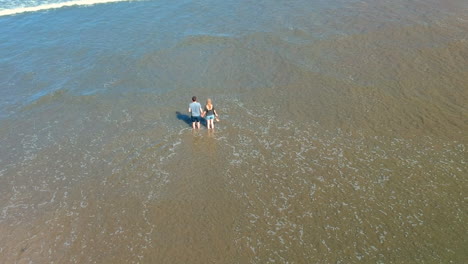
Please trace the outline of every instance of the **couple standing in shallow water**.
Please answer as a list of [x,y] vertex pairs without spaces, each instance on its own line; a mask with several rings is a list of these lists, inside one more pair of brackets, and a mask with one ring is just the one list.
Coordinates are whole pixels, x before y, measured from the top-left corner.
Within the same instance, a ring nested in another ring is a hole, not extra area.
[[207,102],[205,107],[203,111],[201,105],[197,100],[197,96],[193,96],[192,99],[192,103],[189,104],[189,107],[188,112],[191,113],[192,128],[194,129],[196,128],[200,129],[200,122],[202,117],[206,116],[207,124],[207,128],[210,129],[214,129],[214,119],[216,118],[217,121],[219,121],[217,112],[216,111],[211,101],[211,99],[207,99]]

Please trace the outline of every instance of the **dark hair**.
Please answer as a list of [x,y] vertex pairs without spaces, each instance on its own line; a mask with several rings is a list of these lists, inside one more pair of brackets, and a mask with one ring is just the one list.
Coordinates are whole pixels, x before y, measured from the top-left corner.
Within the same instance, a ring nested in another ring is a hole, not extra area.
[[194,95],[192,98],[192,102],[193,100],[195,102],[197,99],[196,95],[195,97]]

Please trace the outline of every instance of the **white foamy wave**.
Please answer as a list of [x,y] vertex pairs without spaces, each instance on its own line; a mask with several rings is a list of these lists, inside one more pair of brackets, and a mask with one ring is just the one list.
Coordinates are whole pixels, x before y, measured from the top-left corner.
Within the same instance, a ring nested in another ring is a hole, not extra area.
[[[134,0],[75,0],[71,1],[59,2],[49,3],[51,2],[40,3],[31,1],[37,5],[30,5],[26,6],[23,4],[19,4],[15,6],[8,7],[5,9],[0,9],[0,16],[5,16],[18,14],[28,12],[34,12],[47,10],[73,6],[83,6],[99,4],[117,2],[124,2],[136,1]],[[29,2],[26,4],[30,4]]]

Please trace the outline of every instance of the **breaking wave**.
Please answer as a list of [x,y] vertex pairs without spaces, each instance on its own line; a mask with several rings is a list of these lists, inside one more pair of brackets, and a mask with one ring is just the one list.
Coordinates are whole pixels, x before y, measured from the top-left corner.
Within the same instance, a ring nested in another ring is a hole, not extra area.
[[5,8],[0,8],[0,16],[6,16],[18,14],[28,12],[34,12],[60,8],[64,7],[77,6],[86,6],[91,5],[108,3],[117,2],[124,2],[135,1],[133,0],[72,0],[74,1],[56,2],[53,3],[49,2],[38,2],[38,1],[30,3],[30,2],[26,3],[30,6],[25,6],[24,3],[11,3]]

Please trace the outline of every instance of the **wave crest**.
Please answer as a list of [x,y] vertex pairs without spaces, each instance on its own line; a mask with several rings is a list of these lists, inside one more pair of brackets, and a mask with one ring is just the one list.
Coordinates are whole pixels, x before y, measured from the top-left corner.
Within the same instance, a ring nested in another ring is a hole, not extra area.
[[77,6],[84,6],[91,5],[108,3],[117,2],[123,2],[136,1],[134,0],[75,0],[71,1],[55,3],[51,3],[35,6],[23,7],[19,7],[1,10],[0,11],[0,16],[6,16],[18,14],[28,12],[34,12],[60,8],[64,7]]

